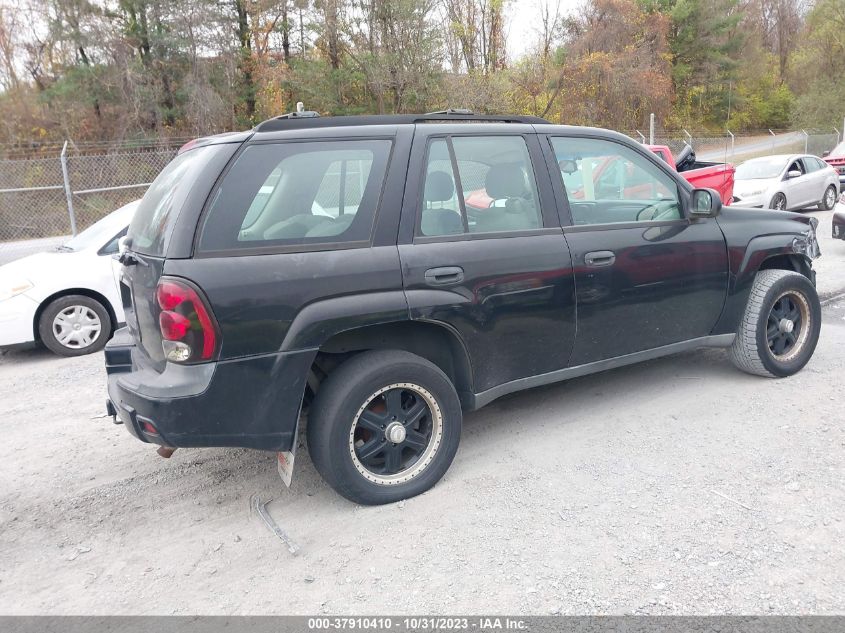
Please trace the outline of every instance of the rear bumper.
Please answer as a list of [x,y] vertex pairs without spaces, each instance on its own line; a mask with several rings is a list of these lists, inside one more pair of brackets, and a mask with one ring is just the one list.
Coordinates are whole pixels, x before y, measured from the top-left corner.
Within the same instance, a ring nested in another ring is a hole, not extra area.
[[105,353],[108,378],[108,413],[116,416],[133,436],[145,442],[175,447],[241,447],[278,451],[291,449],[307,377],[316,350],[282,353],[186,366],[168,363],[162,374],[143,366],[141,354],[126,328],[118,331],[106,347]]

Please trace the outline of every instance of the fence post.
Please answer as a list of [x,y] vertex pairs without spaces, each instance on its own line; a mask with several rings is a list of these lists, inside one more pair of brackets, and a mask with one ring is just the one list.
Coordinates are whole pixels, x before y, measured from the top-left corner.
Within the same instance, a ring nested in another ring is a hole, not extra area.
[[649,144],[654,146],[655,140],[655,114],[651,112],[650,117],[650,125]]
[[692,135],[685,129],[683,129],[683,132],[687,138],[687,143],[691,148],[692,146]]
[[60,156],[63,178],[68,210],[70,221],[71,234],[76,237],[77,230],[72,198],[73,194],[70,183],[69,174],[67,164],[67,148],[68,142],[65,140]]
[[645,144],[646,140],[645,136],[638,130],[636,130],[636,133],[640,136],[641,140],[641,144]]
[[730,136],[731,140],[731,159],[733,159],[735,154],[735,137],[733,133],[729,130],[727,130],[727,134]]
[[808,153],[808,149],[809,135],[807,131],[803,129],[800,131],[804,134],[805,138],[805,152],[803,153],[807,154]]
[[776,134],[771,129],[768,130],[772,138],[772,150],[773,152],[775,148],[775,144]]
[[837,127],[832,128],[836,131],[837,139],[837,143],[841,142],[840,141],[840,131]]

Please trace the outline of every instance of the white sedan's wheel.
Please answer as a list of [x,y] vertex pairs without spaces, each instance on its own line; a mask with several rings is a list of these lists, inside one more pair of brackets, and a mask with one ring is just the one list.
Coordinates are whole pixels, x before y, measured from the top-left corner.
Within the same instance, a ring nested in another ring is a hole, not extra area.
[[823,198],[819,205],[820,208],[828,211],[833,209],[836,203],[837,196],[838,192],[837,187],[831,184],[826,190]]
[[41,340],[48,349],[61,356],[75,356],[91,353],[102,349],[113,331],[109,313],[101,303],[87,296],[79,295],[70,295],[53,300],[44,310],[39,320],[39,332]]
[[74,305],[63,310],[54,317],[52,327],[54,336],[59,343],[65,347],[76,350],[89,347],[100,335],[102,328],[102,322],[95,312],[89,307],[81,305]]

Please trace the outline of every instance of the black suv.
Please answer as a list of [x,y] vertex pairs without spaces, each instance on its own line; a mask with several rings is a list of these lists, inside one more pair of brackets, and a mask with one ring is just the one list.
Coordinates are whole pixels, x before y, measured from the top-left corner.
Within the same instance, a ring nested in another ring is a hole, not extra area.
[[239,446],[285,453],[295,449],[300,413],[307,411],[307,445],[317,470],[343,496],[366,505],[389,502],[419,494],[434,485],[450,466],[460,440],[462,415],[508,393],[703,346],[727,348],[739,369],[764,376],[788,376],[802,369],[814,352],[822,318],[810,260],[819,255],[814,219],[791,213],[723,207],[713,190],[695,190],[653,154],[625,136],[607,130],[559,126],[533,117],[491,117],[449,111],[418,116],[316,117],[289,115],[266,121],[252,131],[199,139],[183,149],[145,194],[123,245],[122,293],[128,321],[106,348],[110,413],[140,440],[168,447]]

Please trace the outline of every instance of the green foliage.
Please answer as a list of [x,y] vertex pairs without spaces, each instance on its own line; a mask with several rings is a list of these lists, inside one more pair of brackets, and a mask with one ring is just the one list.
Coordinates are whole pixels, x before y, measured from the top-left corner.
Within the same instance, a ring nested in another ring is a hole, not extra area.
[[845,0],[818,0],[807,17],[801,46],[795,54],[793,81],[800,90],[792,118],[794,124],[801,127],[814,127],[828,129],[841,126],[845,108],[845,84],[840,79],[842,63],[845,58]]
[[[531,113],[557,121],[632,130],[646,125],[652,111],[665,127],[746,130],[797,126],[829,128],[842,122],[845,84],[838,79],[845,54],[845,0],[815,0],[806,16],[794,10],[785,17],[771,10],[771,0],[584,0],[576,13],[545,16],[536,26],[545,28],[527,56],[511,60],[503,52],[507,0],[121,0],[105,4],[92,0],[28,0],[43,11],[45,28],[36,41],[23,34],[9,53],[0,48],[0,73],[25,69],[18,77],[0,77],[8,92],[0,96],[1,142],[31,137],[80,140],[136,136],[202,134],[250,127],[260,120],[295,108],[297,100],[324,114],[425,111],[447,107],[466,107],[477,111]],[[517,10],[537,10],[530,1],[524,0]]]

